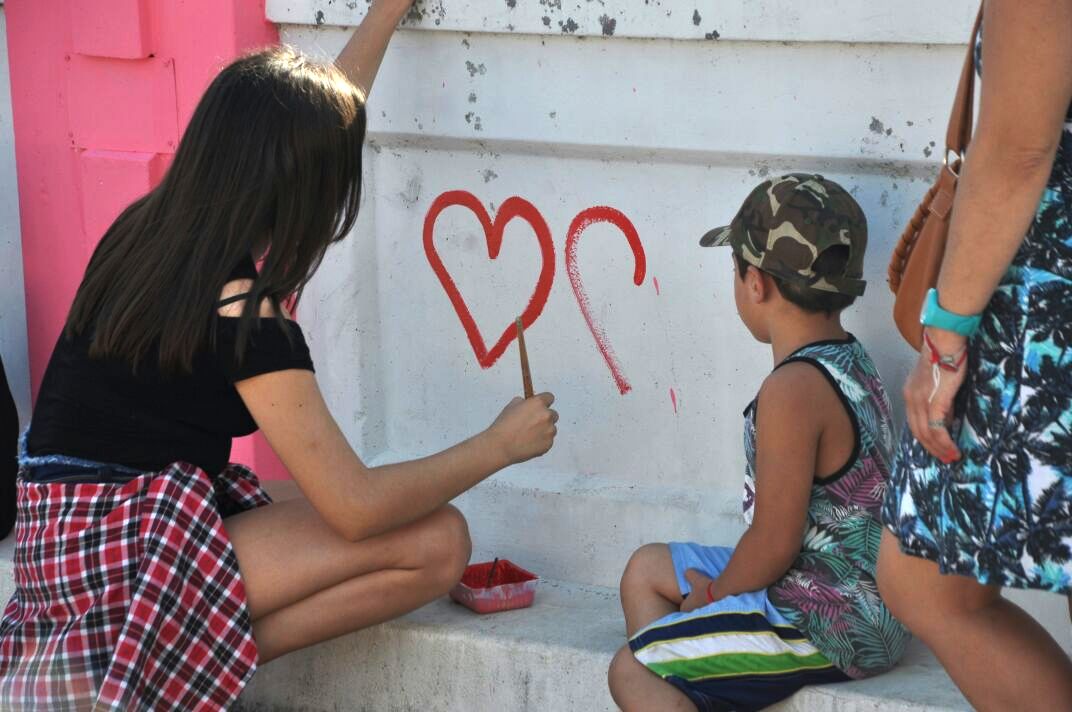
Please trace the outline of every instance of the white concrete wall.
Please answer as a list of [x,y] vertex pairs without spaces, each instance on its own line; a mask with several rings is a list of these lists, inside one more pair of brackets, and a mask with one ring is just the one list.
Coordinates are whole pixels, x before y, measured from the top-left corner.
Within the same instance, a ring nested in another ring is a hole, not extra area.
[[22,424],[27,424],[30,412],[30,398],[22,256],[10,89],[5,9],[0,1],[0,355],[19,411]]
[[[865,0],[802,4],[791,0],[599,3],[552,0],[419,0],[410,24],[432,32],[399,32],[371,96],[364,215],[352,239],[333,249],[301,308],[325,393],[343,427],[366,459],[384,461],[430,453],[483,429],[521,385],[515,347],[490,368],[482,369],[421,243],[424,220],[434,200],[446,191],[469,190],[492,214],[512,195],[531,201],[546,221],[554,242],[556,274],[545,309],[526,335],[536,386],[556,392],[563,421],[556,449],[546,458],[501,474],[462,499],[480,554],[512,556],[542,575],[614,586],[630,551],[644,541],[675,538],[731,544],[741,530],[742,412],[771,365],[770,350],[752,340],[734,313],[730,254],[696,246],[705,229],[728,222],[751,187],[769,174],[800,170],[820,172],[849,188],[870,217],[869,293],[847,316],[848,327],[869,346],[893,394],[899,391],[912,357],[893,327],[885,271],[889,251],[937,168],[947,115],[975,6],[974,0],[875,4]],[[542,263],[533,230],[518,219],[508,225],[499,259],[489,262],[483,231],[471,211],[454,206],[440,214],[432,239],[489,345],[525,307]],[[632,390],[620,393],[575,301],[565,263],[567,229],[578,212],[602,204],[623,211],[637,228],[648,262],[642,284],[634,286],[634,257],[620,231],[596,224],[580,240],[575,267]],[[366,4],[317,0],[268,0],[268,17],[282,24],[282,39],[327,58],[337,53],[356,24]],[[1044,615],[1057,622],[1063,601],[1044,601]]]

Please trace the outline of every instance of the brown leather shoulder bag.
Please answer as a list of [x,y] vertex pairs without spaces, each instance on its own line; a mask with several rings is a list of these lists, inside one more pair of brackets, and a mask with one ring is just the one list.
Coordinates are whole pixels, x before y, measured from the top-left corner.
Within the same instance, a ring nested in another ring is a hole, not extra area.
[[959,174],[972,134],[976,69],[975,62],[975,48],[982,18],[981,8],[973,30],[947,132],[945,156],[937,179],[916,210],[893,252],[888,270],[888,283],[895,295],[894,318],[900,333],[917,351],[922,347],[923,333],[920,316],[926,293],[936,285],[944,256]]

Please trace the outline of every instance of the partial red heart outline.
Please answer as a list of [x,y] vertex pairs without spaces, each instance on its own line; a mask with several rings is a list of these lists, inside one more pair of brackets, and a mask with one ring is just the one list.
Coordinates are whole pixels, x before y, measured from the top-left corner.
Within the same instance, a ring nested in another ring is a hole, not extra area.
[[525,328],[529,328],[537,320],[546,304],[554,280],[555,266],[554,246],[550,228],[535,206],[520,197],[511,197],[501,205],[493,222],[479,199],[469,192],[458,190],[443,193],[431,205],[425,219],[423,233],[424,247],[427,259],[447,294],[464,328],[480,366],[485,369],[494,365],[517,335],[514,322],[510,322],[494,345],[489,351],[464,299],[436,251],[433,240],[435,223],[442,211],[448,207],[457,206],[465,207],[475,214],[484,229],[489,258],[494,261],[500,253],[505,226],[516,217],[525,220],[533,229],[540,247],[542,262],[541,271],[533,293],[521,317]]
[[590,302],[581,280],[577,260],[577,252],[580,235],[594,223],[603,222],[612,224],[619,228],[626,238],[633,252],[635,263],[633,280],[635,285],[639,286],[643,283],[646,273],[646,257],[642,243],[636,229],[627,216],[613,208],[605,206],[596,206],[581,212],[573,221],[568,231],[565,254],[566,268],[576,300],[596,343],[610,370],[620,393],[624,395],[631,390],[631,386],[625,376],[602,326],[596,323],[592,317]]

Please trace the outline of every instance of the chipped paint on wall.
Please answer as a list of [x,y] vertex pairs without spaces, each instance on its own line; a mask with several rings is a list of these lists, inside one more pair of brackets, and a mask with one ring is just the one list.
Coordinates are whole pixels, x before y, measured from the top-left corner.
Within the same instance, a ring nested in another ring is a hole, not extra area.
[[[614,3],[573,0],[416,0],[405,21],[406,26],[424,29],[442,29],[479,33],[555,34],[582,37],[614,36],[643,38],[749,40],[769,41],[955,43],[964,41],[956,29],[972,19],[978,6],[976,0],[945,0],[939,4],[926,0],[913,0],[877,5],[871,0],[834,0],[822,3],[801,3],[796,0],[756,0],[729,2],[702,0],[686,3],[664,0]],[[368,2],[342,2],[338,0],[267,0],[268,18],[283,24],[353,25],[363,16]],[[919,22],[918,17],[928,17],[928,22]]]

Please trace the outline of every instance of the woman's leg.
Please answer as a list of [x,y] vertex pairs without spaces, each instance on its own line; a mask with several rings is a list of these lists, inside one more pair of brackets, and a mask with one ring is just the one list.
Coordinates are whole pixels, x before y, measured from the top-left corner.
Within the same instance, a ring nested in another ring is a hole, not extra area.
[[310,645],[395,618],[443,595],[460,579],[471,553],[467,526],[461,512],[448,505],[418,521],[364,541],[350,542],[336,534],[305,499],[293,499],[236,515],[224,520],[242,572],[261,663]]
[[975,708],[981,710],[1072,710],[1072,663],[1060,647],[1032,617],[1000,595],[1000,588],[982,585],[967,577],[940,574],[936,563],[902,553],[894,536],[886,530],[883,535],[878,567],[878,577],[881,593],[891,612],[934,652],[950,676]]
[[623,574],[620,586],[620,596],[625,617],[628,637],[632,637],[641,629],[656,620],[680,610],[682,600],[669,548],[666,544],[647,544],[634,552]]
[[610,666],[608,680],[613,699],[624,712],[646,712],[650,710],[673,712],[696,712],[696,707],[685,694],[653,673],[636,659],[627,645],[617,653]]

